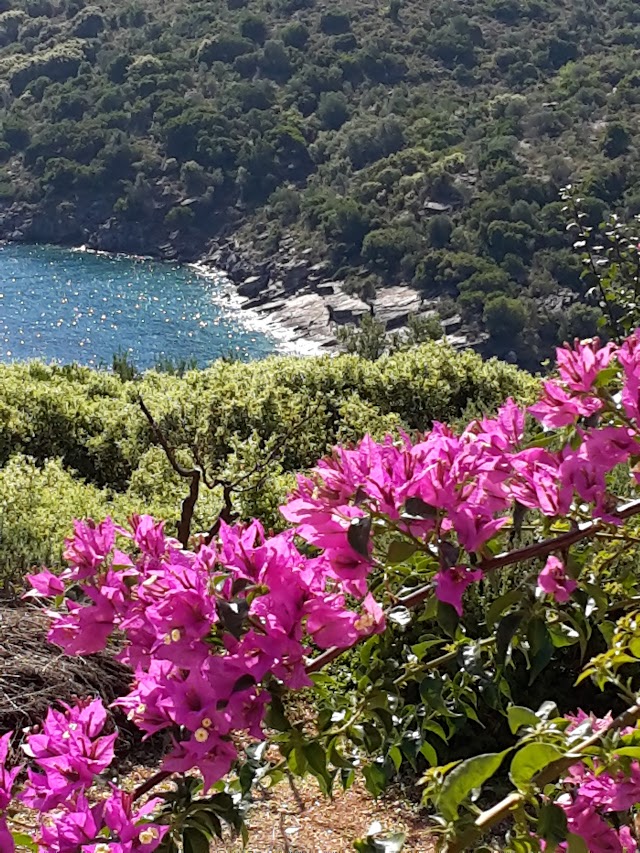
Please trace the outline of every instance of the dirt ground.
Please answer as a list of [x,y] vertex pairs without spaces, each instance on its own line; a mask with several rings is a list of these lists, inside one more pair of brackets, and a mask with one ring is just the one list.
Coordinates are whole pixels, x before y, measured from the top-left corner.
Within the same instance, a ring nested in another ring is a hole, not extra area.
[[[285,781],[266,794],[249,815],[248,825],[250,832],[248,850],[252,853],[346,853],[353,850],[353,840],[366,835],[368,829],[374,821],[379,821],[385,830],[407,832],[406,853],[430,853],[434,850],[426,823],[411,806],[390,796],[376,802],[358,782],[346,793],[338,792],[332,801],[322,796],[313,780],[303,780],[291,786]],[[228,843],[213,848],[222,853],[241,853],[241,844]]]
[[[357,838],[365,836],[372,823],[377,820],[387,831],[402,831],[407,833],[406,853],[433,853],[434,848],[430,841],[430,833],[425,819],[420,817],[417,809],[396,796],[388,795],[376,802],[358,781],[348,792],[338,791],[332,801],[323,797],[313,779],[290,782],[284,781],[272,790],[266,790],[256,795],[257,800],[248,817],[249,839],[247,853],[347,853],[354,850],[353,843]],[[212,845],[212,853],[243,853],[241,841],[229,839]],[[18,807],[14,813],[15,821],[13,828],[28,835],[29,814]],[[150,775],[150,769],[136,768],[127,778],[127,787],[133,788]],[[27,848],[17,847],[21,853]]]

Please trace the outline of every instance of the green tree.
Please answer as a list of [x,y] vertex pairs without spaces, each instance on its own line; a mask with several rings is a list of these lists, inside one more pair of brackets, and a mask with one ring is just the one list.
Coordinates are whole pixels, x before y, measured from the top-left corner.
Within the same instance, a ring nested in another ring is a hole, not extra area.
[[340,92],[325,92],[321,94],[317,112],[318,117],[325,128],[331,130],[338,130],[345,122],[348,118],[349,114],[349,108],[347,100],[344,94]]
[[322,15],[320,25],[323,32],[327,34],[334,35],[348,32],[351,27],[350,15],[346,12],[336,11],[328,11]]
[[509,345],[517,348],[519,344],[518,337],[525,328],[527,320],[526,310],[519,300],[503,295],[497,295],[492,297],[485,303],[483,319],[486,329],[494,340],[501,345]]
[[294,48],[298,50],[303,50],[306,46],[309,40],[310,34],[308,27],[303,23],[299,21],[294,21],[284,28],[281,33],[281,39],[286,46]]
[[370,232],[364,240],[362,250],[363,257],[374,266],[386,271],[390,271],[396,268],[405,256],[415,253],[420,249],[420,240],[414,229],[408,227],[396,226],[377,229]]
[[430,218],[427,228],[427,237],[430,245],[436,249],[441,249],[446,247],[450,241],[453,228],[453,223],[449,216],[443,215],[437,215]]
[[250,40],[260,45],[264,44],[268,34],[268,27],[264,17],[249,12],[241,21],[240,26],[240,32],[242,37]]
[[613,123],[608,126],[603,144],[603,150],[607,157],[613,159],[627,153],[631,143],[631,135],[626,127],[619,123]]

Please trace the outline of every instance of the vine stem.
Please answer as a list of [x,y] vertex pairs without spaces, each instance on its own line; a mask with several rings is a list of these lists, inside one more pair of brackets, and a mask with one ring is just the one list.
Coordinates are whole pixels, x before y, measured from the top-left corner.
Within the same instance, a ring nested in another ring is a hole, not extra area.
[[[486,572],[492,571],[532,559],[546,556],[557,550],[562,551],[579,542],[593,537],[611,524],[600,521],[591,521],[578,526],[574,529],[534,544],[480,561],[476,566]],[[310,675],[316,673],[335,660],[359,642],[358,640],[351,647],[331,647],[317,656],[306,665],[306,672]],[[434,585],[430,583],[396,600],[394,606],[403,606],[409,609],[415,609],[425,602],[433,593]],[[173,774],[165,771],[160,771],[132,792],[135,802]],[[640,499],[623,505],[617,511],[616,515],[620,522],[640,514]],[[454,659],[458,650],[443,655],[434,662],[432,668]]]
[[147,794],[164,781],[170,778],[174,773],[167,771],[159,771],[135,789],[132,795],[133,801],[134,802],[140,799]]
[[[611,733],[636,724],[640,718],[640,706],[637,699],[635,704],[609,723],[606,727],[582,741],[562,757],[552,762],[532,778],[532,784],[539,789],[556,780],[575,763],[582,760],[583,754],[592,747],[597,746]],[[477,843],[490,829],[509,817],[512,811],[526,801],[527,794],[514,791],[498,803],[478,816],[473,825],[456,838],[449,842],[445,849],[445,853],[462,853],[466,850],[475,849]]]

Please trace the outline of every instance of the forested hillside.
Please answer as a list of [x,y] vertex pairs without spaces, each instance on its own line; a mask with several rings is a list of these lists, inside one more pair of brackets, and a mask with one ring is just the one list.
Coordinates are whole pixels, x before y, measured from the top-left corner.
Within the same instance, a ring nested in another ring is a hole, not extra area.
[[195,258],[203,254],[212,239],[232,235],[268,259],[293,244],[367,301],[386,284],[410,283],[428,298],[438,297],[443,318],[460,313],[465,326],[488,335],[490,350],[502,355],[512,351],[522,364],[535,365],[560,339],[593,332],[598,311],[584,304],[580,259],[572,251],[558,190],[570,181],[580,183],[589,220],[595,225],[613,208],[632,216],[640,212],[639,157],[636,145],[639,93],[640,7],[632,0],[573,3],[568,0],[406,0],[333,2],[329,0],[142,0],[89,5],[79,0],[0,0],[0,237],[90,244],[103,248]]

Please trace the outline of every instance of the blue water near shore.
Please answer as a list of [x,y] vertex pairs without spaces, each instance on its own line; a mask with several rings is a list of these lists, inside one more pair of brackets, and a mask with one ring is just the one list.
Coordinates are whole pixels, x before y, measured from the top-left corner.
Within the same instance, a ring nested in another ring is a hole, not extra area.
[[220,357],[232,354],[243,360],[264,357],[278,349],[278,341],[251,316],[235,303],[223,277],[204,277],[187,267],[153,261],[102,255],[53,247],[9,244],[0,246],[0,361],[41,359],[47,362],[66,363],[74,362],[92,366],[111,366],[113,353],[127,351],[135,366],[142,369],[151,367],[161,358],[196,360],[200,367]]

